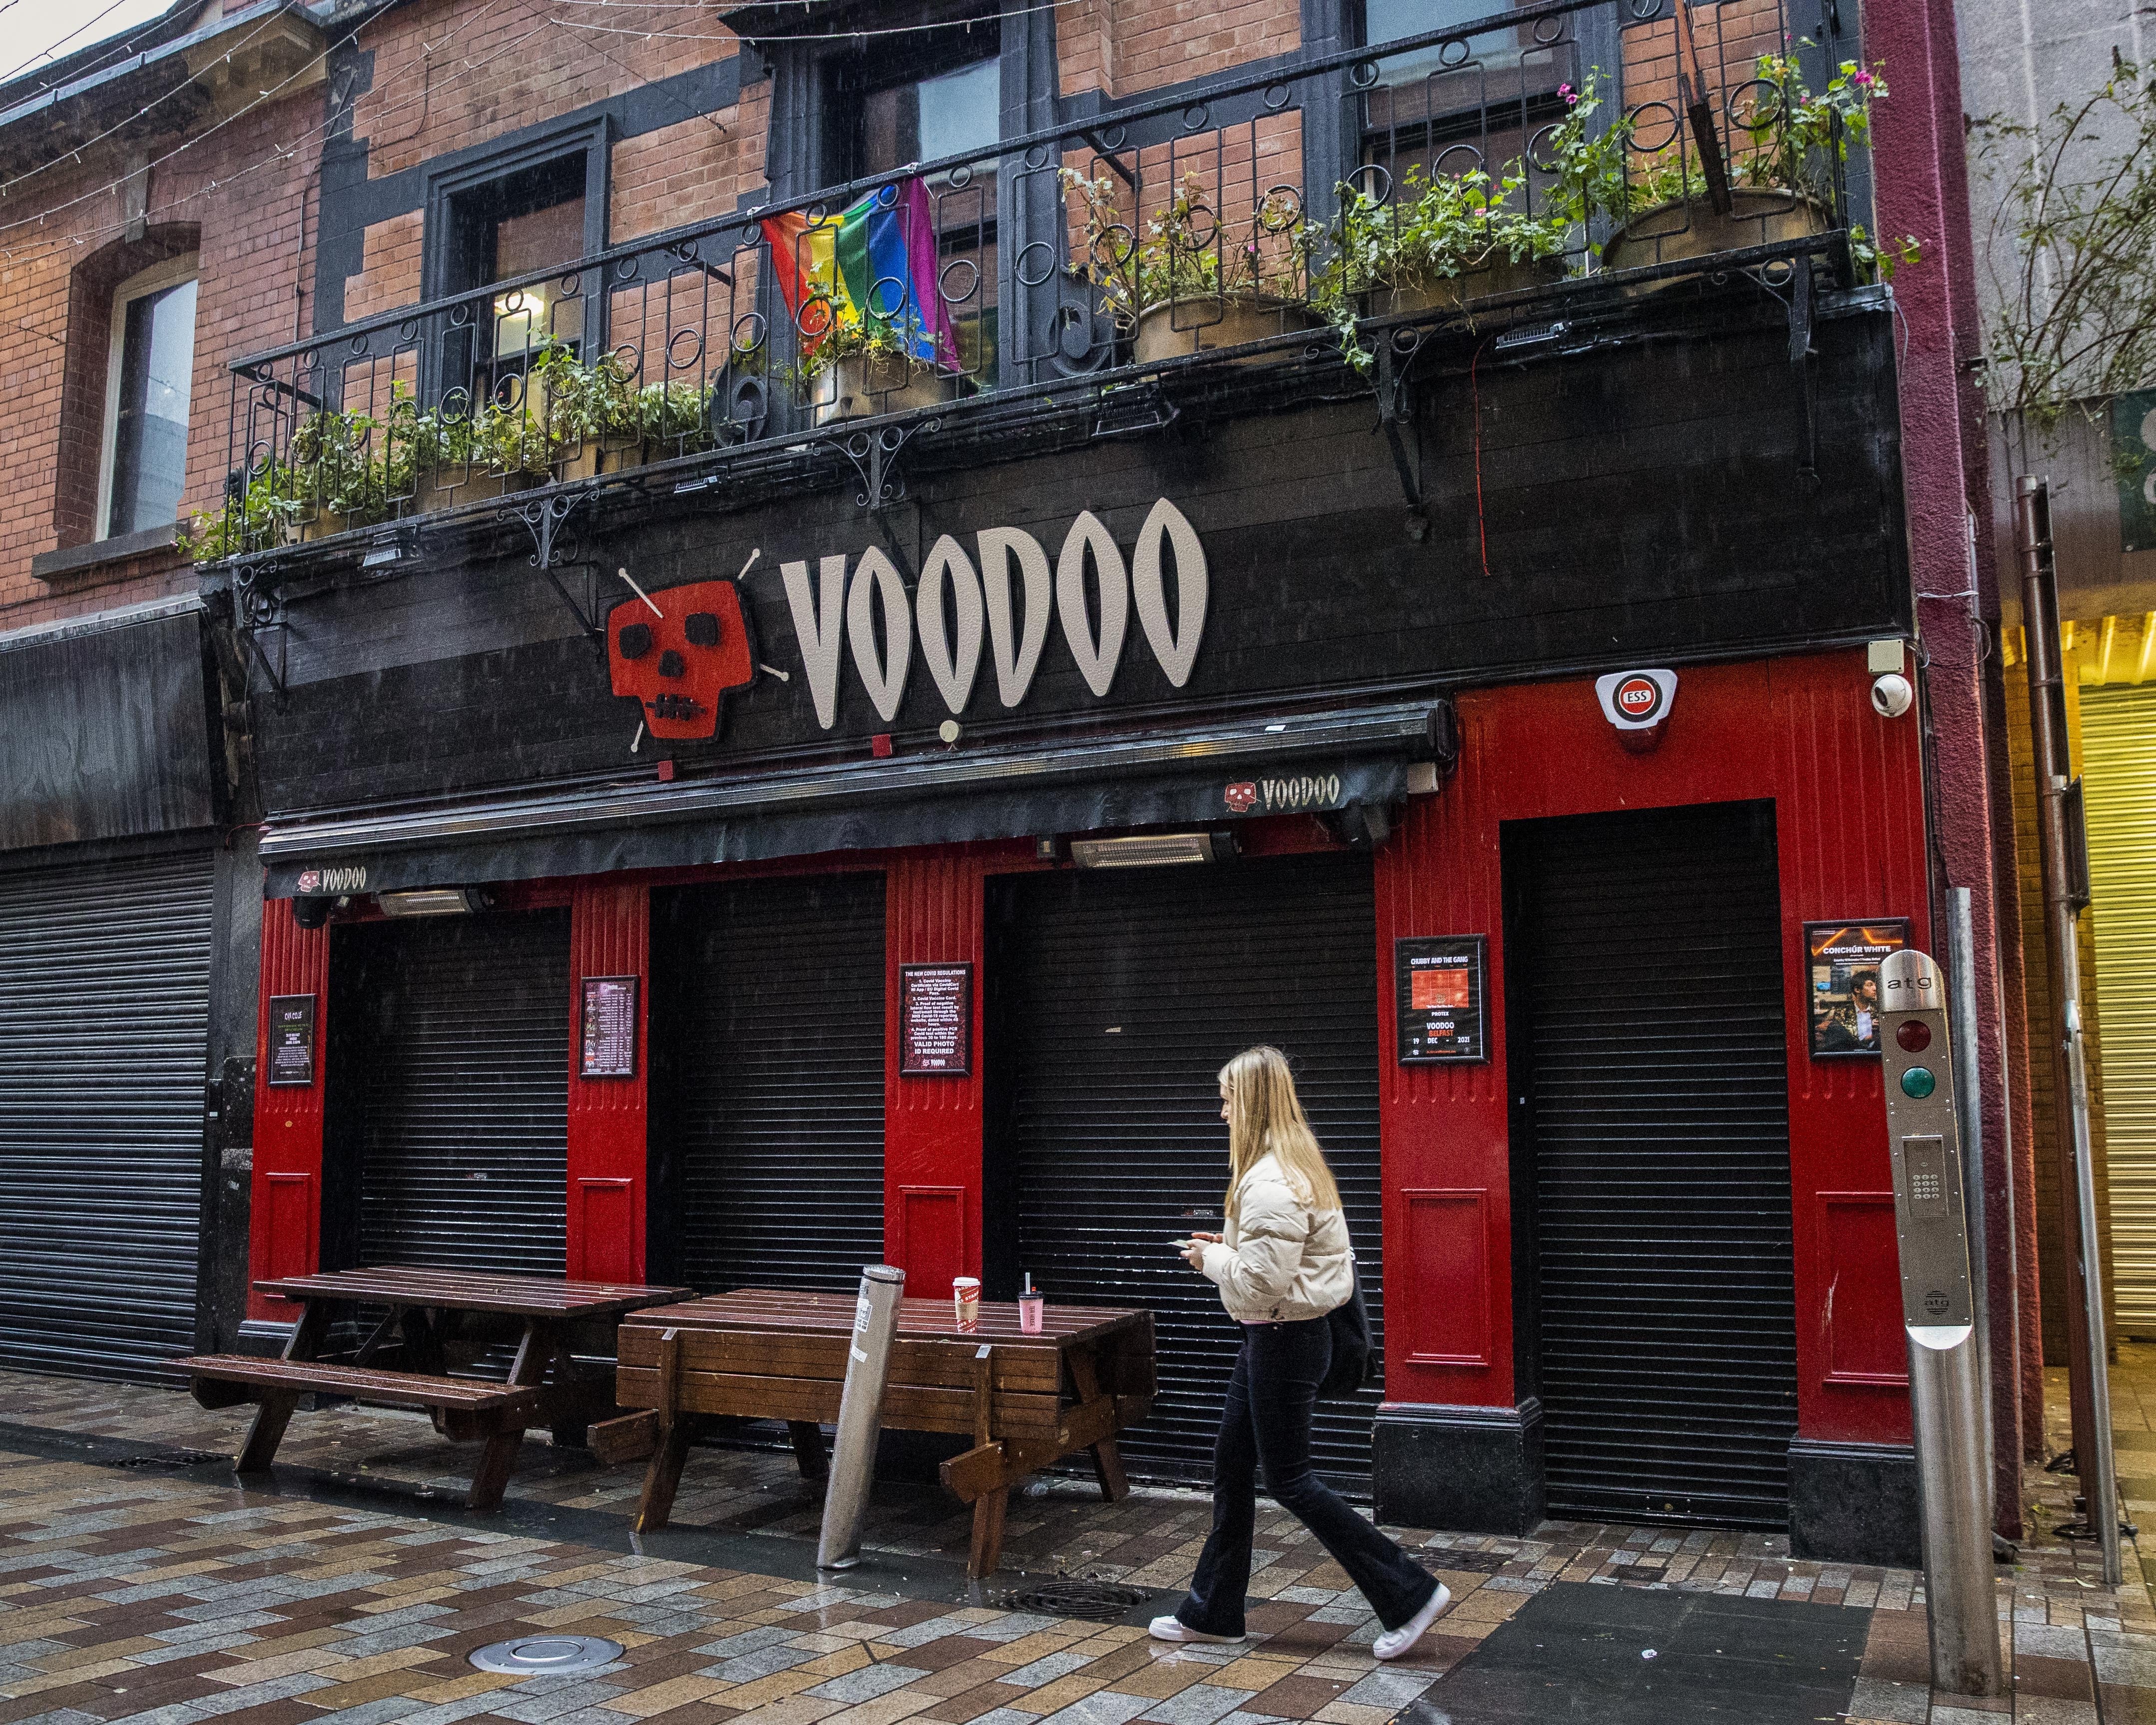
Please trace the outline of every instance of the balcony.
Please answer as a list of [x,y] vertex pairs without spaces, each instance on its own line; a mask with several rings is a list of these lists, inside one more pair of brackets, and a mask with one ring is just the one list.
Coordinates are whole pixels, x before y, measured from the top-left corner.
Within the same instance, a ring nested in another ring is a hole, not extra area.
[[1602,330],[1697,320],[1710,302],[1773,299],[1800,364],[1816,294],[1892,273],[1862,223],[1870,102],[1885,92],[1851,37],[1795,44],[1779,0],[1723,0],[1671,12],[1670,0],[1547,0],[1349,52],[1289,56],[1190,90],[1116,103],[1065,100],[1057,122],[974,159],[946,158],[640,238],[557,267],[368,318],[233,364],[225,508],[196,531],[198,557],[232,563],[250,592],[273,567],[398,562],[416,538],[528,528],[545,567],[563,561],[557,532],[570,514],[700,492],[724,502],[845,485],[869,508],[903,495],[907,465],[979,461],[1164,428],[1185,414],[1214,417],[1370,396],[1397,451],[1418,377],[1561,352]]

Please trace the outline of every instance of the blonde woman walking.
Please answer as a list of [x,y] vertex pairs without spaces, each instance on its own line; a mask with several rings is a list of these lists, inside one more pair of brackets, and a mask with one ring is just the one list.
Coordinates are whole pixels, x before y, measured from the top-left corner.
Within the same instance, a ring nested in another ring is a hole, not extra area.
[[1312,1410],[1332,1356],[1329,1313],[1352,1296],[1353,1261],[1337,1185],[1306,1120],[1284,1055],[1265,1045],[1238,1055],[1219,1074],[1223,1118],[1229,1125],[1231,1179],[1225,1203],[1225,1237],[1194,1233],[1185,1260],[1219,1285],[1227,1312],[1243,1325],[1243,1343],[1231,1378],[1215,1449],[1214,1521],[1188,1596],[1175,1614],[1152,1620],[1150,1635],[1164,1641],[1226,1643],[1244,1639],[1245,1593],[1252,1564],[1257,1479],[1261,1468],[1268,1492],[1308,1527],[1363,1594],[1385,1628],[1373,1648],[1380,1661],[1408,1653],[1449,1603],[1449,1591],[1317,1479],[1311,1463]]

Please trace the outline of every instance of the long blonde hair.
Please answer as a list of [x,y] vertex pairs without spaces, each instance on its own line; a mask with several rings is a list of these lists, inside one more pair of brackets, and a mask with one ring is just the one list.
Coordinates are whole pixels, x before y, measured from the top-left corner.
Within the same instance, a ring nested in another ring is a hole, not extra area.
[[1224,1205],[1227,1216],[1237,1216],[1239,1186],[1251,1168],[1270,1153],[1277,1159],[1287,1180],[1302,1202],[1318,1210],[1337,1210],[1342,1207],[1337,1186],[1302,1109],[1286,1057],[1275,1046],[1258,1045],[1237,1055],[1221,1069],[1218,1079],[1228,1099],[1231,1178]]

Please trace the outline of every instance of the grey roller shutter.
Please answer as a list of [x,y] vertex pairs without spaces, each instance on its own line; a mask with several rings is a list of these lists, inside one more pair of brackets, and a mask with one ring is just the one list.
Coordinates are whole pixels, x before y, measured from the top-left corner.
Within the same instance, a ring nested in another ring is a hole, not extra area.
[[2136,1337],[2156,1337],[2156,686],[2083,689],[2080,693],[2084,783],[2093,896],[2094,992],[2101,1035],[2102,1085],[2110,1192],[2112,1268],[2118,1323]]
[[565,1275],[567,1069],[571,1008],[568,914],[547,911],[428,918],[334,928],[333,958],[341,972],[330,1031],[344,1043],[336,1019],[340,1009],[359,1013],[357,1072],[348,1076],[360,1098],[358,1262],[366,1265],[417,1265],[555,1277]]
[[[1229,1163],[1214,1076],[1229,1056],[1255,1043],[1275,1043],[1290,1057],[1304,1105],[1341,1187],[1374,1327],[1383,1326],[1375,918],[1372,870],[1366,857],[1322,855],[1193,866],[1054,873],[1001,882],[991,928],[992,1189],[987,1224],[991,1235],[1016,1222],[1015,1261],[1054,1301],[1152,1308],[1157,1317],[1160,1390],[1151,1417],[1122,1441],[1127,1462],[1142,1476],[1206,1478],[1226,1383],[1241,1338],[1213,1284],[1186,1268],[1168,1243],[1194,1229],[1217,1232]],[[1381,1394],[1374,1388],[1354,1401],[1321,1404],[1314,1437],[1318,1469],[1337,1482],[1368,1489],[1371,1422]]]
[[1539,1373],[1551,1515],[1778,1527],[1788,1522],[1787,1450],[1796,1426],[1795,1326],[1781,937],[1772,805],[1729,804],[1524,824],[1507,834],[1506,862],[1512,905],[1512,1079],[1532,1160]]
[[193,1348],[213,896],[212,857],[206,846],[175,854],[0,874],[0,1365],[100,1377],[150,1378],[158,1361]]
[[885,880],[880,873],[746,880],[661,894],[654,909],[659,974],[654,1035],[665,1038],[660,1109],[678,1160],[675,1256],[680,1278],[706,1292],[748,1286],[847,1291],[857,1287],[862,1266],[884,1258],[885,972]]

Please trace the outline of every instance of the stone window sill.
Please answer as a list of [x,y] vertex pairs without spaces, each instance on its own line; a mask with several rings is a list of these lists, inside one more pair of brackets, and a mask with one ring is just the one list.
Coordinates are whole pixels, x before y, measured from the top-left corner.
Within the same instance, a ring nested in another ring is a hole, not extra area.
[[31,562],[32,577],[50,584],[83,585],[126,572],[118,567],[176,547],[177,539],[177,525],[170,523],[79,546],[36,554]]

